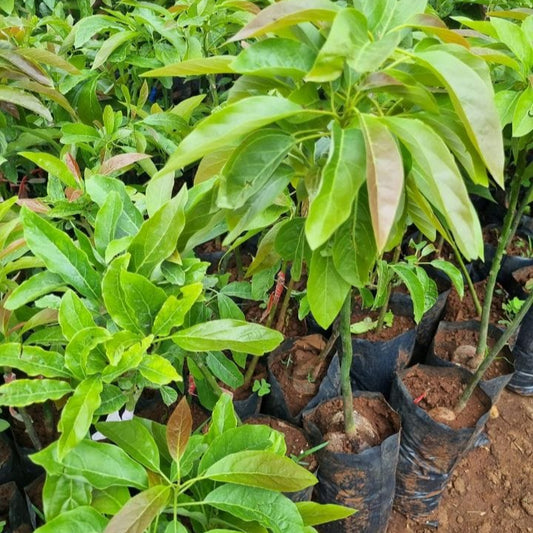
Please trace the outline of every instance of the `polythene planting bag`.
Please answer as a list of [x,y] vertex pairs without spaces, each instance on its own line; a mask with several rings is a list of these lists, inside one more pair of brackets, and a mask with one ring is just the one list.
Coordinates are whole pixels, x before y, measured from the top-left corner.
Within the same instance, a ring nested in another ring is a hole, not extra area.
[[242,421],[245,418],[256,415],[259,411],[262,403],[262,398],[256,392],[252,392],[246,399],[238,400],[233,399],[233,405],[236,413]]
[[[474,427],[454,429],[445,424],[436,421],[425,411],[415,403],[402,379],[411,368],[396,374],[391,391],[390,404],[400,414],[402,427],[398,464],[396,474],[396,491],[394,506],[403,514],[409,517],[426,516],[437,508],[455,467],[467,451],[471,449],[481,433],[488,418],[491,404],[490,398],[485,394],[487,410],[477,421]],[[470,377],[469,372],[457,367],[430,367],[418,365],[427,372],[435,375],[454,374],[460,379],[467,381]]]
[[522,395],[529,396],[533,396],[533,308],[531,308],[525,316],[522,322],[513,351],[515,362],[515,372],[508,385],[511,390]]
[[276,350],[269,355],[267,362],[268,376],[268,380],[271,386],[270,393],[263,397],[261,412],[290,422],[297,425],[301,424],[302,413],[312,408],[322,401],[340,395],[340,363],[337,353],[332,357],[327,370],[326,374],[323,378],[314,397],[297,413],[292,413],[288,405],[286,394],[277,378],[272,371],[272,361],[280,354],[289,351],[295,342],[296,338],[291,338],[285,340]]
[[[428,352],[425,363],[434,366],[462,366],[453,362],[438,355],[435,351],[435,343],[442,337],[449,340],[453,338],[453,334],[460,331],[473,332],[479,332],[480,322],[475,320],[464,322],[441,322],[438,327],[436,335]],[[508,348],[504,347],[499,357],[504,358],[499,361],[503,373],[481,381],[481,387],[485,393],[489,395],[494,404],[496,403],[502,391],[508,384],[514,375],[513,356]],[[489,338],[496,340],[502,335],[502,331],[494,325],[489,324]],[[454,345],[451,341],[449,345]]]
[[[358,510],[351,517],[317,527],[321,533],[385,533],[390,518],[395,491],[395,473],[397,464],[400,438],[400,418],[385,401],[382,394],[363,391],[354,392],[354,398],[373,398],[384,403],[394,420],[395,432],[387,437],[378,445],[368,448],[357,454],[332,452],[325,448],[317,452],[319,466],[317,475],[319,482],[315,487],[314,499],[321,503],[334,503],[347,506]],[[314,412],[328,401],[319,404],[314,408],[305,412],[303,416],[304,429],[309,435],[311,444],[316,445],[324,441],[321,431],[311,420]]]

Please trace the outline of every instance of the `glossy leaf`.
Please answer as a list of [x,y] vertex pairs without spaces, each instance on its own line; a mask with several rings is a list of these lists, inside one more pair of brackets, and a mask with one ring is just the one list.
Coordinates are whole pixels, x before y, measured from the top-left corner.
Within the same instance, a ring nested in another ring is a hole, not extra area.
[[187,190],[184,186],[179,193],[171,200],[165,204],[150,218],[144,222],[138,232],[129,245],[128,251],[131,255],[131,268],[137,272],[148,277],[158,265],[172,254],[176,248],[178,238],[185,224],[184,210],[187,199]]
[[271,351],[281,343],[283,336],[278,332],[260,325],[229,319],[221,319],[195,325],[180,331],[172,336],[172,340],[183,349],[190,351],[222,351],[227,349],[257,355]]
[[400,278],[409,291],[413,303],[414,319],[417,324],[419,323],[425,311],[425,302],[424,287],[413,270],[409,266],[402,264],[392,264],[390,266]]
[[310,257],[311,253],[305,234],[305,223],[306,219],[299,217],[289,220],[283,224],[276,235],[275,242],[275,248],[282,258],[292,262],[291,267],[291,277],[296,281],[300,280],[302,273],[304,258],[307,262]]
[[90,506],[81,506],[74,509],[64,512],[37,529],[35,533],[71,533],[79,529],[82,523],[84,533],[103,533],[108,520]]
[[125,487],[111,487],[104,490],[93,490],[93,496],[91,506],[101,513],[108,515],[114,515],[120,511],[120,510],[131,498],[129,490]]
[[87,365],[90,352],[100,345],[104,343],[111,338],[111,334],[107,329],[100,327],[87,327],[76,332],[72,337],[65,350],[65,365],[77,379],[82,380],[86,377],[88,370]]
[[139,371],[143,377],[152,383],[161,386],[173,382],[182,381],[182,378],[177,371],[169,361],[163,357],[156,354],[149,354],[144,357],[139,365]]
[[64,358],[61,353],[49,350],[45,350],[36,346],[30,346],[12,342],[0,344],[0,367],[10,367],[20,370],[29,376],[43,376],[49,378],[61,377],[69,379],[72,375],[65,369],[64,362]]
[[290,26],[298,24],[302,22],[326,22],[330,21],[334,18],[338,8],[334,3],[326,0],[287,0],[269,6],[261,11],[256,17],[235,35],[229,41],[238,41],[266,34]]
[[21,152],[18,154],[31,161],[47,172],[50,175],[57,177],[66,185],[75,189],[78,189],[78,184],[74,176],[66,164],[58,158],[50,154],[42,152]]
[[311,249],[315,250],[327,241],[333,234],[350,216],[352,205],[359,189],[365,178],[365,150],[363,138],[360,131],[356,129],[342,129],[335,123],[332,130],[332,141],[327,162],[323,170],[317,195],[311,200],[307,219],[305,225],[307,239]]
[[115,191],[111,191],[105,202],[101,207],[96,215],[94,234],[94,239],[96,250],[103,256],[109,243],[115,238],[116,230],[122,211],[123,207],[122,201],[119,194]]
[[117,155],[110,158],[104,161],[101,165],[99,169],[99,173],[103,175],[108,175],[120,171],[133,164],[137,162],[145,160],[150,158],[150,155],[142,153],[137,153],[134,152],[130,153],[126,153]]
[[98,301],[101,295],[100,282],[100,277],[92,267],[86,254],[74,245],[71,238],[62,231],[57,229],[48,222],[32,212],[24,206],[21,211],[21,216],[24,226],[24,235],[29,246],[33,253],[41,258],[50,271],[57,274],[80,293],[90,299]]
[[100,405],[100,394],[102,390],[102,384],[100,376],[91,376],[80,383],[74,391],[63,408],[58,425],[58,430],[61,434],[58,440],[57,452],[59,460],[62,460],[67,453],[86,437],[92,422],[93,414]]
[[92,488],[89,484],[79,479],[65,476],[59,476],[48,474],[43,489],[42,495],[44,512],[47,522],[64,513],[82,506],[91,505]]
[[139,34],[139,32],[133,31],[121,31],[114,34],[101,44],[95,57],[93,62],[92,69],[95,70],[104,64],[112,53],[121,45],[129,41],[134,41]]
[[333,322],[337,316],[350,289],[350,284],[345,281],[337,271],[334,265],[333,259],[331,255],[326,255],[324,250],[320,249],[313,252],[309,268],[309,275],[307,289],[307,297],[311,311],[318,324],[324,328],[328,328]]
[[210,492],[204,499],[205,503],[248,522],[251,516],[263,526],[274,533],[293,533],[303,531],[303,521],[294,503],[285,496],[279,493],[263,489],[229,484],[225,484]]
[[153,521],[163,510],[167,504],[170,496],[171,487],[167,485],[157,485],[138,494],[131,499],[126,504],[111,520],[105,529],[105,533],[144,533]]
[[42,271],[33,275],[20,284],[9,296],[4,303],[4,307],[10,310],[14,310],[19,308],[26,304],[34,301],[41,296],[55,291],[65,286],[65,282],[61,276],[49,271]]
[[41,116],[51,123],[53,118],[47,107],[43,104],[34,96],[23,90],[4,85],[0,87],[0,102],[5,102],[23,107]]
[[219,56],[189,59],[178,63],[167,65],[163,67],[151,70],[141,75],[144,77],[156,77],[169,76],[176,77],[196,75],[214,74],[233,73],[234,71],[231,65],[236,56],[227,55]]
[[0,387],[0,405],[7,405],[15,407],[23,407],[37,403],[42,403],[48,400],[57,400],[72,392],[72,387],[66,382],[57,380],[45,379],[18,379]]
[[297,508],[306,526],[314,526],[337,520],[341,520],[350,516],[357,512],[356,510],[351,508],[333,504],[321,504],[311,501],[305,501],[296,503]]
[[227,357],[224,353],[217,351],[213,352],[208,352],[206,359],[206,364],[215,377],[230,388],[235,389],[239,387],[243,384],[244,380],[243,376],[236,364]]
[[166,436],[168,449],[173,459],[178,462],[184,453],[192,431],[192,415],[186,397],[183,397],[174,410],[167,423],[166,432]]
[[214,112],[208,117],[199,123],[189,135],[182,141],[165,166],[153,179],[181,168],[199,159],[205,155],[226,145],[246,134],[259,128],[295,114],[301,111],[301,107],[286,99],[275,96],[254,96],[228,105]]
[[365,140],[366,154],[366,172],[368,196],[373,229],[378,252],[382,251],[387,243],[403,193],[404,181],[403,161],[397,143],[388,128],[373,116],[362,114],[361,121]]
[[74,27],[74,37],[75,35],[74,45],[76,48],[80,48],[95,35],[111,29],[123,30],[123,27],[114,17],[106,15],[94,15],[82,18]]
[[155,472],[159,472],[159,453],[156,442],[148,430],[137,418],[130,419],[132,420],[101,422],[96,423],[96,429],[106,437],[117,445],[135,460],[147,468]]
[[431,261],[431,265],[441,271],[449,277],[457,292],[460,298],[462,299],[464,295],[464,280],[462,274],[458,268],[454,265],[448,262],[443,260],[436,259]]
[[69,290],[63,296],[61,302],[58,319],[63,334],[67,340],[71,340],[74,335],[79,331],[85,328],[96,326],[91,313],[80,298],[72,291]]
[[523,91],[517,101],[512,120],[513,137],[522,137],[533,131],[533,87],[530,85]]

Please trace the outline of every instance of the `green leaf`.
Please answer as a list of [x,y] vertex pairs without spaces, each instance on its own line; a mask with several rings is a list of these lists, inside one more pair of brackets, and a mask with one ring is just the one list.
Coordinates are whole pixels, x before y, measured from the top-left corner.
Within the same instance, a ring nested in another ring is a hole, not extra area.
[[148,277],[154,270],[158,266],[175,251],[178,238],[185,224],[184,210],[187,199],[187,188],[183,187],[175,197],[164,205],[150,218],[144,222],[138,232],[129,245],[128,251],[131,255],[131,267],[138,273]]
[[167,423],[166,430],[166,437],[168,449],[173,459],[179,464],[180,459],[187,448],[187,444],[191,435],[193,422],[191,412],[186,397],[183,397],[174,410]]
[[283,336],[278,332],[260,325],[229,319],[221,319],[195,325],[183,330],[172,336],[172,340],[183,349],[190,351],[222,351],[227,349],[257,355],[274,350],[282,342]]
[[98,51],[93,61],[92,70],[95,70],[104,64],[112,53],[121,45],[129,41],[135,41],[135,38],[141,34],[135,31],[125,31],[123,30],[114,34],[105,41],[99,46]]
[[351,207],[359,189],[365,178],[365,151],[363,138],[360,131],[356,129],[342,129],[334,122],[332,130],[332,141],[327,162],[322,173],[319,190],[315,198],[311,200],[309,211],[305,226],[307,239],[311,248],[315,250],[325,243],[342,224],[350,217]]
[[417,324],[419,323],[425,311],[425,291],[423,285],[416,275],[412,268],[404,264],[391,264],[390,266],[401,279],[409,291],[413,303],[414,319]]
[[58,430],[61,434],[58,440],[57,453],[59,461],[63,459],[67,453],[86,437],[92,422],[93,414],[100,405],[100,394],[102,390],[102,382],[100,376],[91,376],[80,383],[74,391],[63,408],[58,425]]
[[115,238],[116,230],[123,208],[122,201],[119,194],[115,191],[111,191],[104,203],[100,208],[96,216],[95,222],[94,239],[96,249],[103,257],[109,243]]
[[43,489],[42,495],[44,512],[47,522],[73,509],[91,504],[92,488],[89,484],[79,479],[68,477],[63,475],[59,476],[48,474]]
[[388,240],[403,193],[404,181],[403,161],[397,144],[389,129],[376,118],[371,115],[361,114],[361,123],[364,134],[366,151],[366,172],[368,196],[373,229],[378,252],[382,252]]
[[227,484],[216,488],[205,497],[204,502],[210,505],[248,522],[252,518],[273,533],[293,533],[303,531],[303,521],[294,503],[282,494],[268,490],[252,487]]
[[313,251],[309,269],[309,275],[307,289],[307,297],[311,311],[318,324],[324,328],[328,328],[333,322],[339,313],[343,303],[350,289],[350,284],[345,281],[337,271],[334,265],[333,259],[331,255],[323,255],[326,253],[321,249]]
[[65,368],[63,355],[57,352],[43,349],[36,346],[32,346],[22,345],[18,343],[5,343],[0,345],[0,367],[11,367],[20,370],[29,376],[43,376],[49,378],[59,377],[68,379],[72,376]]
[[231,65],[236,56],[226,55],[223,56],[218,56],[198,58],[189,59],[178,63],[167,65],[163,67],[151,70],[141,75],[144,77],[163,77],[167,76],[178,77],[196,75],[214,74],[233,73],[234,71]]
[[159,452],[155,440],[148,430],[136,417],[130,420],[114,422],[99,422],[95,425],[96,429],[127,453],[135,460],[147,468],[154,472],[159,472],[160,464]]
[[173,381],[178,382],[183,381],[182,378],[170,362],[163,357],[156,354],[149,354],[144,357],[139,365],[139,371],[143,377],[152,383],[160,386],[165,385]]
[[531,35],[529,35],[516,23],[496,17],[492,17],[490,21],[497,35],[499,40],[505,44],[521,62],[530,67],[533,66],[533,46],[531,43]]
[[512,121],[513,137],[522,137],[528,135],[533,129],[533,88],[530,84],[521,94],[516,103]]
[[283,492],[292,492],[301,490],[317,483],[316,477],[304,468],[286,456],[281,456],[271,452],[250,450],[231,454],[218,461],[204,472],[203,476],[216,481],[233,483]]
[[67,383],[63,381],[47,379],[18,379],[0,387],[0,405],[7,405],[15,407],[23,407],[37,403],[42,403],[48,400],[57,400],[61,398],[72,391],[72,387]]
[[112,518],[106,528],[106,533],[143,533],[149,528],[154,519],[163,511],[166,506],[170,496],[171,486],[165,485],[157,485],[138,494],[128,501],[124,507]]
[[34,301],[41,296],[48,294],[64,287],[65,283],[62,277],[49,271],[44,271],[33,275],[27,279],[12,292],[6,300],[4,306],[6,309],[13,310],[17,309],[30,302]]
[[244,49],[230,65],[233,71],[243,74],[250,74],[268,77],[285,76],[295,80],[301,79],[312,67],[316,54],[312,49],[301,42],[277,37],[259,41]]
[[203,289],[202,283],[196,283],[184,286],[180,289],[180,298],[171,295],[166,300],[155,318],[152,333],[157,336],[168,336],[173,327],[179,327],[184,323],[185,317],[199,297],[202,293]]
[[74,33],[75,37],[74,44],[75,48],[80,48],[95,35],[113,29],[121,31],[125,28],[120,24],[117,21],[114,17],[105,15],[93,15],[88,17],[85,17],[78,21],[74,28]]
[[103,514],[110,515],[114,515],[120,511],[120,510],[131,498],[129,490],[125,487],[111,487],[104,490],[93,490],[93,496],[91,504],[96,510]]
[[127,400],[126,394],[121,389],[115,385],[104,383],[102,392],[100,396],[101,400],[100,407],[95,411],[95,416],[101,416],[110,414],[122,408],[125,404]]
[[328,22],[334,19],[337,12],[338,8],[335,4],[326,0],[288,0],[271,5],[264,9],[249,23],[228,41],[234,42],[270,33],[283,28],[305,22]]
[[494,93],[491,85],[487,84],[484,79],[488,72],[488,68],[484,61],[460,49],[469,56],[468,65],[452,45],[438,45],[416,53],[416,59],[439,78],[446,88],[456,111],[460,117],[470,138],[496,182],[503,187],[504,181],[503,171],[504,161],[503,141],[501,131],[499,117],[494,102]]
[[42,152],[21,152],[18,154],[31,161],[47,172],[51,176],[59,178],[64,184],[75,189],[80,188],[74,176],[66,164],[58,158],[50,154]]
[[305,236],[305,225],[306,219],[302,217],[297,217],[284,223],[279,230],[275,238],[275,249],[285,261],[292,261],[291,268],[291,277],[296,281],[300,280],[302,272],[303,261],[311,257],[311,252]]
[[[212,460],[215,456],[210,452],[213,441],[223,434],[229,432],[237,427],[238,421],[233,403],[232,395],[223,392],[219,397],[212,411],[211,422],[209,426],[209,430],[205,439],[206,443],[209,443],[209,447],[206,453],[211,455]],[[204,462],[205,468],[211,464],[213,464],[219,459],[215,459],[208,465]],[[205,456],[201,458],[203,462]],[[240,449],[236,449],[235,451],[240,451]]]
[[221,109],[214,112],[208,117],[200,122],[194,129],[180,144],[167,163],[153,179],[182,168],[209,153],[226,145],[248,133],[266,125],[296,114],[302,110],[300,106],[284,98],[273,96],[253,96],[228,105]]
[[445,273],[449,277],[457,292],[460,298],[462,299],[464,295],[464,280],[462,274],[456,266],[448,262],[443,260],[436,259],[429,262],[433,267],[438,269]]
[[84,533],[103,533],[108,520],[91,507],[87,506],[81,506],[63,513],[48,522],[34,531],[37,533],[71,533],[79,529],[82,523]]
[[66,339],[70,341],[77,332],[85,328],[97,327],[90,312],[79,297],[73,291],[69,290],[62,297],[58,318],[61,329]]
[[237,365],[221,352],[217,351],[218,352],[208,352],[206,359],[206,364],[214,376],[232,389],[235,389],[243,385],[244,379]]
[[111,338],[111,334],[106,328],[94,327],[86,327],[76,332],[71,339],[65,350],[65,365],[77,379],[82,380],[85,378],[88,372],[88,362],[89,354],[96,348],[107,341]]
[[280,130],[262,129],[249,135],[233,152],[222,170],[217,201],[218,206],[229,209],[236,209],[243,206],[247,200],[267,184],[269,179],[293,146],[294,139]]
[[228,296],[220,292],[217,295],[217,305],[219,313],[219,317],[223,319],[228,319],[245,320],[245,316],[243,312],[237,304]]
[[52,122],[53,118],[48,108],[32,95],[20,89],[10,87],[3,85],[5,86],[0,86],[0,102],[5,102],[20,106],[30,110],[46,119],[48,122]]
[[52,272],[62,277],[65,282],[69,284],[84,296],[98,302],[101,296],[100,277],[92,267],[86,254],[75,246],[71,238],[31,211],[26,206],[21,209],[21,216],[24,226],[24,235],[28,245],[34,254],[42,259],[48,269]]
[[353,515],[356,511],[355,509],[333,504],[321,504],[310,501],[305,501],[303,502],[296,502],[297,508],[303,520],[305,526],[312,526],[343,519]]

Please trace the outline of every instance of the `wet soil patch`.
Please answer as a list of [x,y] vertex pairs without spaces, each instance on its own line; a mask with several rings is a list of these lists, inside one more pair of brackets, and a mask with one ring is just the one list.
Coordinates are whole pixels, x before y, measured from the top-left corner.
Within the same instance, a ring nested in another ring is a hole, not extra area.
[[402,381],[419,407],[423,409],[435,420],[445,424],[454,429],[474,427],[479,419],[489,408],[488,398],[479,388],[475,390],[464,410],[456,415],[453,410],[466,387],[466,383],[459,380],[456,376],[438,372],[439,368],[423,367],[415,366],[403,375]]
[[323,440],[329,442],[326,450],[331,452],[357,454],[367,449],[378,445],[385,439],[399,430],[399,419],[384,400],[376,397],[372,398],[361,396],[353,398],[353,409],[356,426],[356,434],[350,438],[345,434],[344,427],[343,403],[341,398],[336,398],[320,405],[309,418],[310,422],[314,423],[323,435]]

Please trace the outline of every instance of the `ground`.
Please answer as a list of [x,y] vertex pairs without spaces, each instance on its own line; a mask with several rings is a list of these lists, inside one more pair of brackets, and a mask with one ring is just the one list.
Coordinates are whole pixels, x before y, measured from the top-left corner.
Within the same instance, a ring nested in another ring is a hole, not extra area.
[[460,462],[452,476],[437,512],[433,515],[419,522],[407,519],[396,511],[391,519],[387,533],[507,533],[533,532],[533,397],[523,397],[505,390],[497,404],[497,410],[486,425],[490,444],[472,451]]

